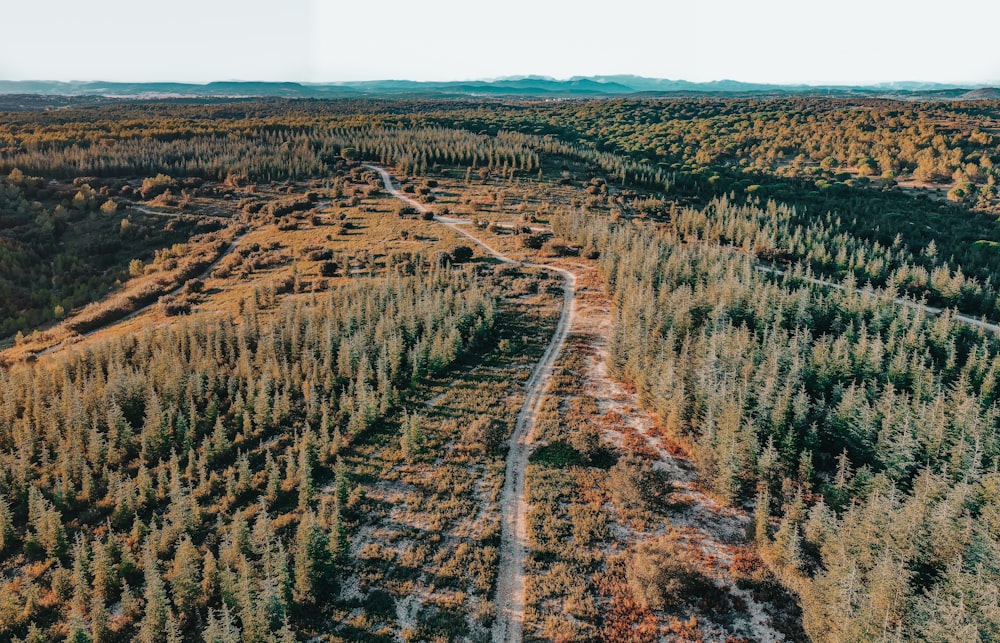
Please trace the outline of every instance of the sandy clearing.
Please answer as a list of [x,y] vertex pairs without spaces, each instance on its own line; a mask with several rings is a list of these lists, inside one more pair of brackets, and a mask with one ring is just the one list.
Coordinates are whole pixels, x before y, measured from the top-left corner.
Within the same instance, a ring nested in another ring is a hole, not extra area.
[[[771,643],[785,640],[784,636],[773,628],[769,616],[773,606],[755,600],[751,592],[734,587],[729,569],[737,546],[746,541],[747,527],[751,519],[743,510],[722,505],[698,487],[695,466],[665,439],[654,417],[640,406],[636,392],[628,390],[608,373],[608,340],[612,326],[610,297],[602,293],[587,297],[579,312],[577,332],[587,332],[591,351],[583,377],[586,392],[596,400],[600,415],[614,420],[605,423],[604,440],[624,448],[627,432],[638,434],[655,468],[665,472],[672,484],[672,496],[680,507],[669,512],[666,523],[651,532],[640,532],[627,523],[616,521],[609,526],[619,544],[632,545],[657,536],[669,527],[678,530],[684,541],[700,553],[707,566],[706,573],[719,590],[738,597],[745,602],[745,626],[752,634],[752,640]],[[703,634],[711,634],[712,625],[705,622]]]

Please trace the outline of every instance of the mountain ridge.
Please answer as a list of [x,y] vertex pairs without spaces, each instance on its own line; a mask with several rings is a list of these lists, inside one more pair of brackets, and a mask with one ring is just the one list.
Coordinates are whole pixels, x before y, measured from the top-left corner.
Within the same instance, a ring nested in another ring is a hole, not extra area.
[[418,81],[398,79],[320,83],[239,81],[217,81],[206,83],[159,82],[57,81],[18,81],[0,80],[0,94],[29,94],[53,96],[89,96],[115,98],[221,98],[248,97],[321,98],[417,95],[442,96],[514,96],[539,98],[562,97],[621,97],[633,95],[651,96],[676,94],[743,95],[785,94],[804,95],[861,95],[877,97],[922,98],[937,100],[993,100],[1000,96],[1000,89],[991,85],[908,82],[896,82],[871,85],[823,85],[751,83],[727,79],[702,82],[653,78],[631,75],[597,75],[557,79],[540,76],[507,77],[485,80],[439,81]]

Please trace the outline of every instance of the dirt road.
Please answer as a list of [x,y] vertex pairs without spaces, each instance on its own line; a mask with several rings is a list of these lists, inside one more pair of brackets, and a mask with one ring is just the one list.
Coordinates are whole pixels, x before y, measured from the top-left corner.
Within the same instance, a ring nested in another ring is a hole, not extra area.
[[133,210],[147,214],[169,218],[190,221],[197,221],[210,220],[220,222],[228,225],[237,220],[233,217],[207,214],[192,212],[170,212],[154,210],[134,202],[123,202],[129,210]]
[[[524,565],[527,549],[527,527],[526,470],[532,449],[532,436],[537,416],[550,382],[553,367],[565,343],[566,337],[572,324],[576,305],[575,292],[576,275],[560,268],[517,261],[497,251],[463,229],[470,222],[465,220],[436,216],[434,220],[451,228],[469,239],[492,256],[505,263],[516,263],[557,273],[563,278],[563,303],[559,320],[552,338],[526,385],[525,400],[519,413],[509,443],[505,477],[500,499],[501,512],[503,517],[496,597],[495,601],[497,616],[493,629],[493,642],[500,643],[521,641],[524,612],[525,588]],[[395,188],[388,173],[379,166],[365,165],[379,173],[388,192],[421,212],[426,212],[426,207]]]
[[[959,312],[954,312],[955,321],[977,327],[995,333],[1000,333],[1000,325]],[[916,302],[910,299],[894,298],[893,303],[913,309],[921,310],[930,317],[935,317],[944,313],[945,309]],[[804,280],[809,283],[838,290],[844,290],[844,285],[814,277],[805,277]],[[781,269],[762,265],[758,265],[754,267],[758,272],[774,274],[784,276],[787,272]],[[855,292],[861,292],[863,288],[855,288]]]

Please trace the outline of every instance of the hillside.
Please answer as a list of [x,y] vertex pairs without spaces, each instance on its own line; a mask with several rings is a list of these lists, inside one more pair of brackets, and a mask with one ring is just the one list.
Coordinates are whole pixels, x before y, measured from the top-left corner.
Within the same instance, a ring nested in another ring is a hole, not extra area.
[[[998,489],[1000,230],[996,225],[1000,116],[996,103],[906,102],[861,96],[641,98],[564,101],[434,98],[98,100],[87,97],[50,111],[12,109],[0,119],[0,205],[5,323],[21,331],[0,354],[0,639],[23,641],[739,641],[992,640],[1000,637]],[[573,80],[582,91],[642,85],[631,76]],[[505,84],[546,88],[547,79],[527,78]]]

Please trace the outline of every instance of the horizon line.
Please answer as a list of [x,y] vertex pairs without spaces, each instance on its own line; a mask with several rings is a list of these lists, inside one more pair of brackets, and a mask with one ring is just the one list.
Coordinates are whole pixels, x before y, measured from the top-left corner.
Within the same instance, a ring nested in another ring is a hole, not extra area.
[[617,79],[631,79],[700,85],[728,83],[756,86],[828,88],[845,87],[879,87],[895,85],[923,85],[956,88],[979,88],[1000,87],[1000,80],[943,81],[937,80],[892,80],[855,82],[835,81],[747,81],[734,78],[720,78],[704,81],[692,81],[681,78],[671,78],[622,73],[614,74],[574,75],[566,77],[557,77],[540,74],[518,74],[490,77],[458,78],[446,80],[418,80],[402,77],[392,77],[348,80],[257,80],[236,78],[201,81],[195,80],[110,80],[98,78],[61,80],[41,78],[19,79],[0,78],[1,83],[39,83],[72,84],[100,83],[115,84],[170,84],[200,86],[225,83],[264,84],[290,84],[304,86],[338,86],[371,83],[400,82],[423,84],[487,83],[534,80],[552,82],[571,82],[577,80],[589,80],[603,84],[613,83]]

